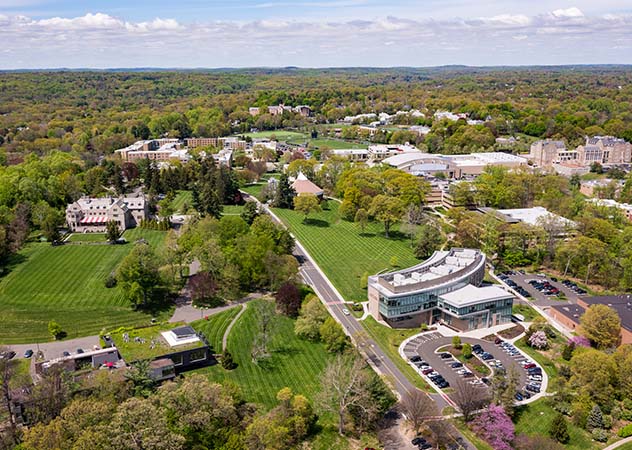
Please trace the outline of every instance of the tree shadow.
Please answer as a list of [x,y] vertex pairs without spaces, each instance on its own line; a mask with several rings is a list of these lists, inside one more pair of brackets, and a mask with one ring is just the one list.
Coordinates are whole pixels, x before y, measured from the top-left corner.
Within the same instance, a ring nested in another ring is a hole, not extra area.
[[276,357],[275,359],[271,354],[271,356],[259,359],[256,363],[253,362],[256,366],[265,371],[271,371],[275,370],[277,365],[276,361]]
[[277,346],[274,350],[270,351],[274,354],[276,354],[288,356],[295,355],[301,353],[301,351],[299,348],[289,345],[282,344],[282,345]]
[[15,268],[21,264],[26,262],[28,259],[27,257],[19,253],[10,256],[5,260],[5,264],[0,266],[0,279],[6,276],[12,272]]
[[359,236],[364,237],[375,237],[376,235],[375,233],[367,232],[363,232],[359,233]]
[[315,227],[325,228],[330,226],[330,224],[326,221],[321,219],[309,218],[308,218],[303,221],[303,224],[311,226],[317,226]]

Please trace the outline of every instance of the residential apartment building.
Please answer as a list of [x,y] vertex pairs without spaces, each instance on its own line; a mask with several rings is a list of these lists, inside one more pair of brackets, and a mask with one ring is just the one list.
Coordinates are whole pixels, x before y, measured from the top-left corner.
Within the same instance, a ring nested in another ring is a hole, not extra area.
[[178,139],[154,139],[138,141],[124,148],[116,150],[115,153],[119,155],[123,161],[131,162],[143,159],[149,159],[155,161],[167,161],[174,158],[179,158],[177,151],[182,148],[182,142]]
[[586,200],[587,201],[599,206],[613,208],[615,208],[622,212],[622,214],[628,219],[626,220],[632,221],[632,205],[625,203],[621,203],[611,199],[605,199],[591,198]]
[[108,221],[115,221],[121,231],[138,226],[141,221],[149,217],[149,211],[147,203],[143,195],[139,197],[121,197],[116,199],[111,197],[97,198],[83,197],[66,207],[66,221],[71,231],[79,233],[94,232],[105,232]]
[[437,251],[427,260],[415,266],[398,271],[369,277],[368,287],[369,311],[376,320],[383,321],[394,327],[410,327],[441,322],[458,330],[465,331],[492,326],[510,321],[513,302],[513,296],[498,286],[479,287],[485,275],[485,256],[480,250],[472,249],[453,248],[448,251]]

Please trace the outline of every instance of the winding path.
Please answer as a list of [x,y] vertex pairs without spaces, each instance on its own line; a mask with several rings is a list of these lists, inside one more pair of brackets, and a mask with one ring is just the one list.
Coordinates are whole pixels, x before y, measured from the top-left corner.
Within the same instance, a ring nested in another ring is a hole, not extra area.
[[222,339],[222,351],[225,352],[226,350],[227,344],[227,340],[232,328],[237,321],[240,317],[245,311],[247,307],[247,304],[243,304],[241,305],[241,309],[239,312],[233,319],[226,329]]
[[624,439],[623,439],[614,443],[609,446],[604,448],[603,450],[612,450],[617,448],[627,443],[632,443],[632,436],[629,437]]

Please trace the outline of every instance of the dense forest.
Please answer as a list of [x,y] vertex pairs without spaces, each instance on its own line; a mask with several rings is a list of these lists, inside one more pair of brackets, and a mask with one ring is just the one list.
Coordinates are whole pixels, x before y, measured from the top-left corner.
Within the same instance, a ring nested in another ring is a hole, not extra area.
[[[245,132],[251,129],[300,128],[319,123],[332,123],[348,115],[418,109],[428,116],[438,110],[468,113],[471,119],[486,119],[485,130],[463,129],[447,144],[459,145],[471,138],[485,144],[485,137],[522,133],[530,136],[565,138],[571,145],[579,143],[585,134],[610,134],[632,141],[632,72],[628,67],[589,66],[568,68],[482,69],[466,68],[416,69],[245,70],[196,72],[55,72],[0,73],[0,162],[18,162],[28,153],[44,154],[52,150],[73,152],[92,165],[98,155],[105,155],[140,138],[165,136],[214,136]],[[280,104],[311,106],[315,117],[306,119],[294,114],[249,116],[248,107]],[[442,150],[444,144],[460,127],[436,126],[426,138],[429,150]],[[428,119],[420,118],[419,123],[429,124]]]

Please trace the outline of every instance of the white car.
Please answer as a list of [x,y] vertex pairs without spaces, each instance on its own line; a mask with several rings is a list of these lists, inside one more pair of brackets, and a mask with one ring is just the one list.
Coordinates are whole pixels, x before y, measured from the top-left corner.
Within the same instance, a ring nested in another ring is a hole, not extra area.
[[344,308],[342,310],[343,314],[348,316],[349,314],[350,316],[350,311],[348,309]]

